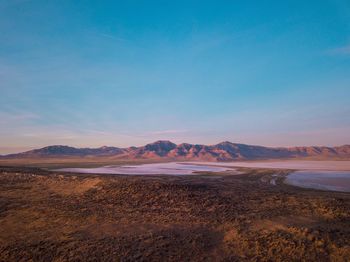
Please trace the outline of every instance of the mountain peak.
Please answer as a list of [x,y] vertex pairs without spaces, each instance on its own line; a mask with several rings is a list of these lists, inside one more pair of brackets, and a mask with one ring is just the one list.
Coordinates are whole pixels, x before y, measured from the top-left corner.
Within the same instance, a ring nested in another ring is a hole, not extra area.
[[233,145],[236,144],[229,141],[224,141],[217,144],[218,145]]
[[171,150],[175,149],[177,145],[167,140],[158,140],[158,141],[146,145],[140,149],[140,152],[143,153],[147,152],[147,151],[155,154],[159,156],[164,156],[168,154]]
[[72,155],[78,154],[79,149],[72,147],[64,145],[50,145],[52,146],[48,146],[38,149],[31,150],[23,153],[21,154],[38,155],[44,155],[42,156],[49,155],[61,155],[65,154]]
[[167,145],[171,145],[169,144],[173,145],[177,145],[176,144],[168,140],[158,140],[152,143],[149,144],[156,144],[161,145],[159,144]]

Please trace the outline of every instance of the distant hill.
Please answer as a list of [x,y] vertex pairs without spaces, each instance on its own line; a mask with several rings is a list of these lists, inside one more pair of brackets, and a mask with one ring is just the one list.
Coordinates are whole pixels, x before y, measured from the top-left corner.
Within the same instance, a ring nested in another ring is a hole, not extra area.
[[158,141],[139,147],[120,148],[116,147],[84,148],[80,148],[58,145],[50,146],[21,153],[2,156],[0,157],[5,159],[24,158],[43,158],[66,157],[102,157],[104,156],[127,159],[157,159],[164,158],[178,160],[226,161],[243,160],[268,159],[305,158],[315,158],[330,159],[335,158],[350,159],[350,145],[334,147],[313,146],[309,147],[288,147],[290,148],[280,147],[276,148],[242,144],[228,142],[224,142],[214,145],[206,145],[182,143],[177,145],[169,141]]

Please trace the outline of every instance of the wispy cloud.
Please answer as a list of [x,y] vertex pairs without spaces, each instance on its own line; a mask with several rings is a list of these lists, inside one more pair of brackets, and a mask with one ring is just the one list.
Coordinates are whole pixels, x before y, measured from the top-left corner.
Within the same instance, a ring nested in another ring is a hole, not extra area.
[[20,5],[24,3],[30,2],[33,0],[5,0],[0,2],[0,8],[4,8],[12,6]]
[[350,44],[348,44],[348,45],[340,47],[335,48],[328,51],[329,54],[334,55],[350,55]]
[[18,112],[11,113],[7,112],[0,112],[0,123],[3,124],[11,124],[15,123],[19,121],[26,121],[35,120],[40,118],[40,116],[34,113],[28,112],[22,112],[18,111]]
[[169,135],[182,133],[186,133],[187,131],[188,130],[177,129],[174,129],[170,130],[162,130],[149,132],[147,135]]
[[127,39],[115,36],[115,35],[103,33],[102,34],[98,34],[101,36],[105,38],[109,38],[110,39],[124,42],[128,41]]

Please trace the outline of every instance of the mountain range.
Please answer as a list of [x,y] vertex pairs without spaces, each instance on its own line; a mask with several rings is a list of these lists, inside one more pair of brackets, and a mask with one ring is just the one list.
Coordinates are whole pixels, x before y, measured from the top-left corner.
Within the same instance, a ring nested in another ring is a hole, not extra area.
[[97,148],[77,148],[68,146],[56,145],[28,151],[21,153],[5,155],[0,157],[1,159],[32,158],[45,158],[68,157],[109,157],[121,159],[161,159],[184,160],[219,161],[249,160],[264,159],[312,158],[331,159],[350,159],[350,145],[346,145],[334,147],[316,146],[290,147],[268,147],[227,142],[228,141],[212,145],[190,144],[187,143],[177,144],[168,141],[158,141],[139,147],[130,147],[126,148],[110,147],[105,146]]

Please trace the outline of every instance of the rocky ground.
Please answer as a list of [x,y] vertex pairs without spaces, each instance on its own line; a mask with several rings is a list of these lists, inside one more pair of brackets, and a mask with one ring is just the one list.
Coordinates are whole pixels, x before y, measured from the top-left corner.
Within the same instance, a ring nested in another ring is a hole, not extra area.
[[[0,261],[350,261],[350,193],[327,192],[297,188],[280,183],[287,171],[257,170],[243,169],[244,175],[231,175],[227,173],[219,175],[175,176],[108,176],[63,174],[35,169],[2,167],[0,171]],[[279,177],[271,176],[277,172]]]

